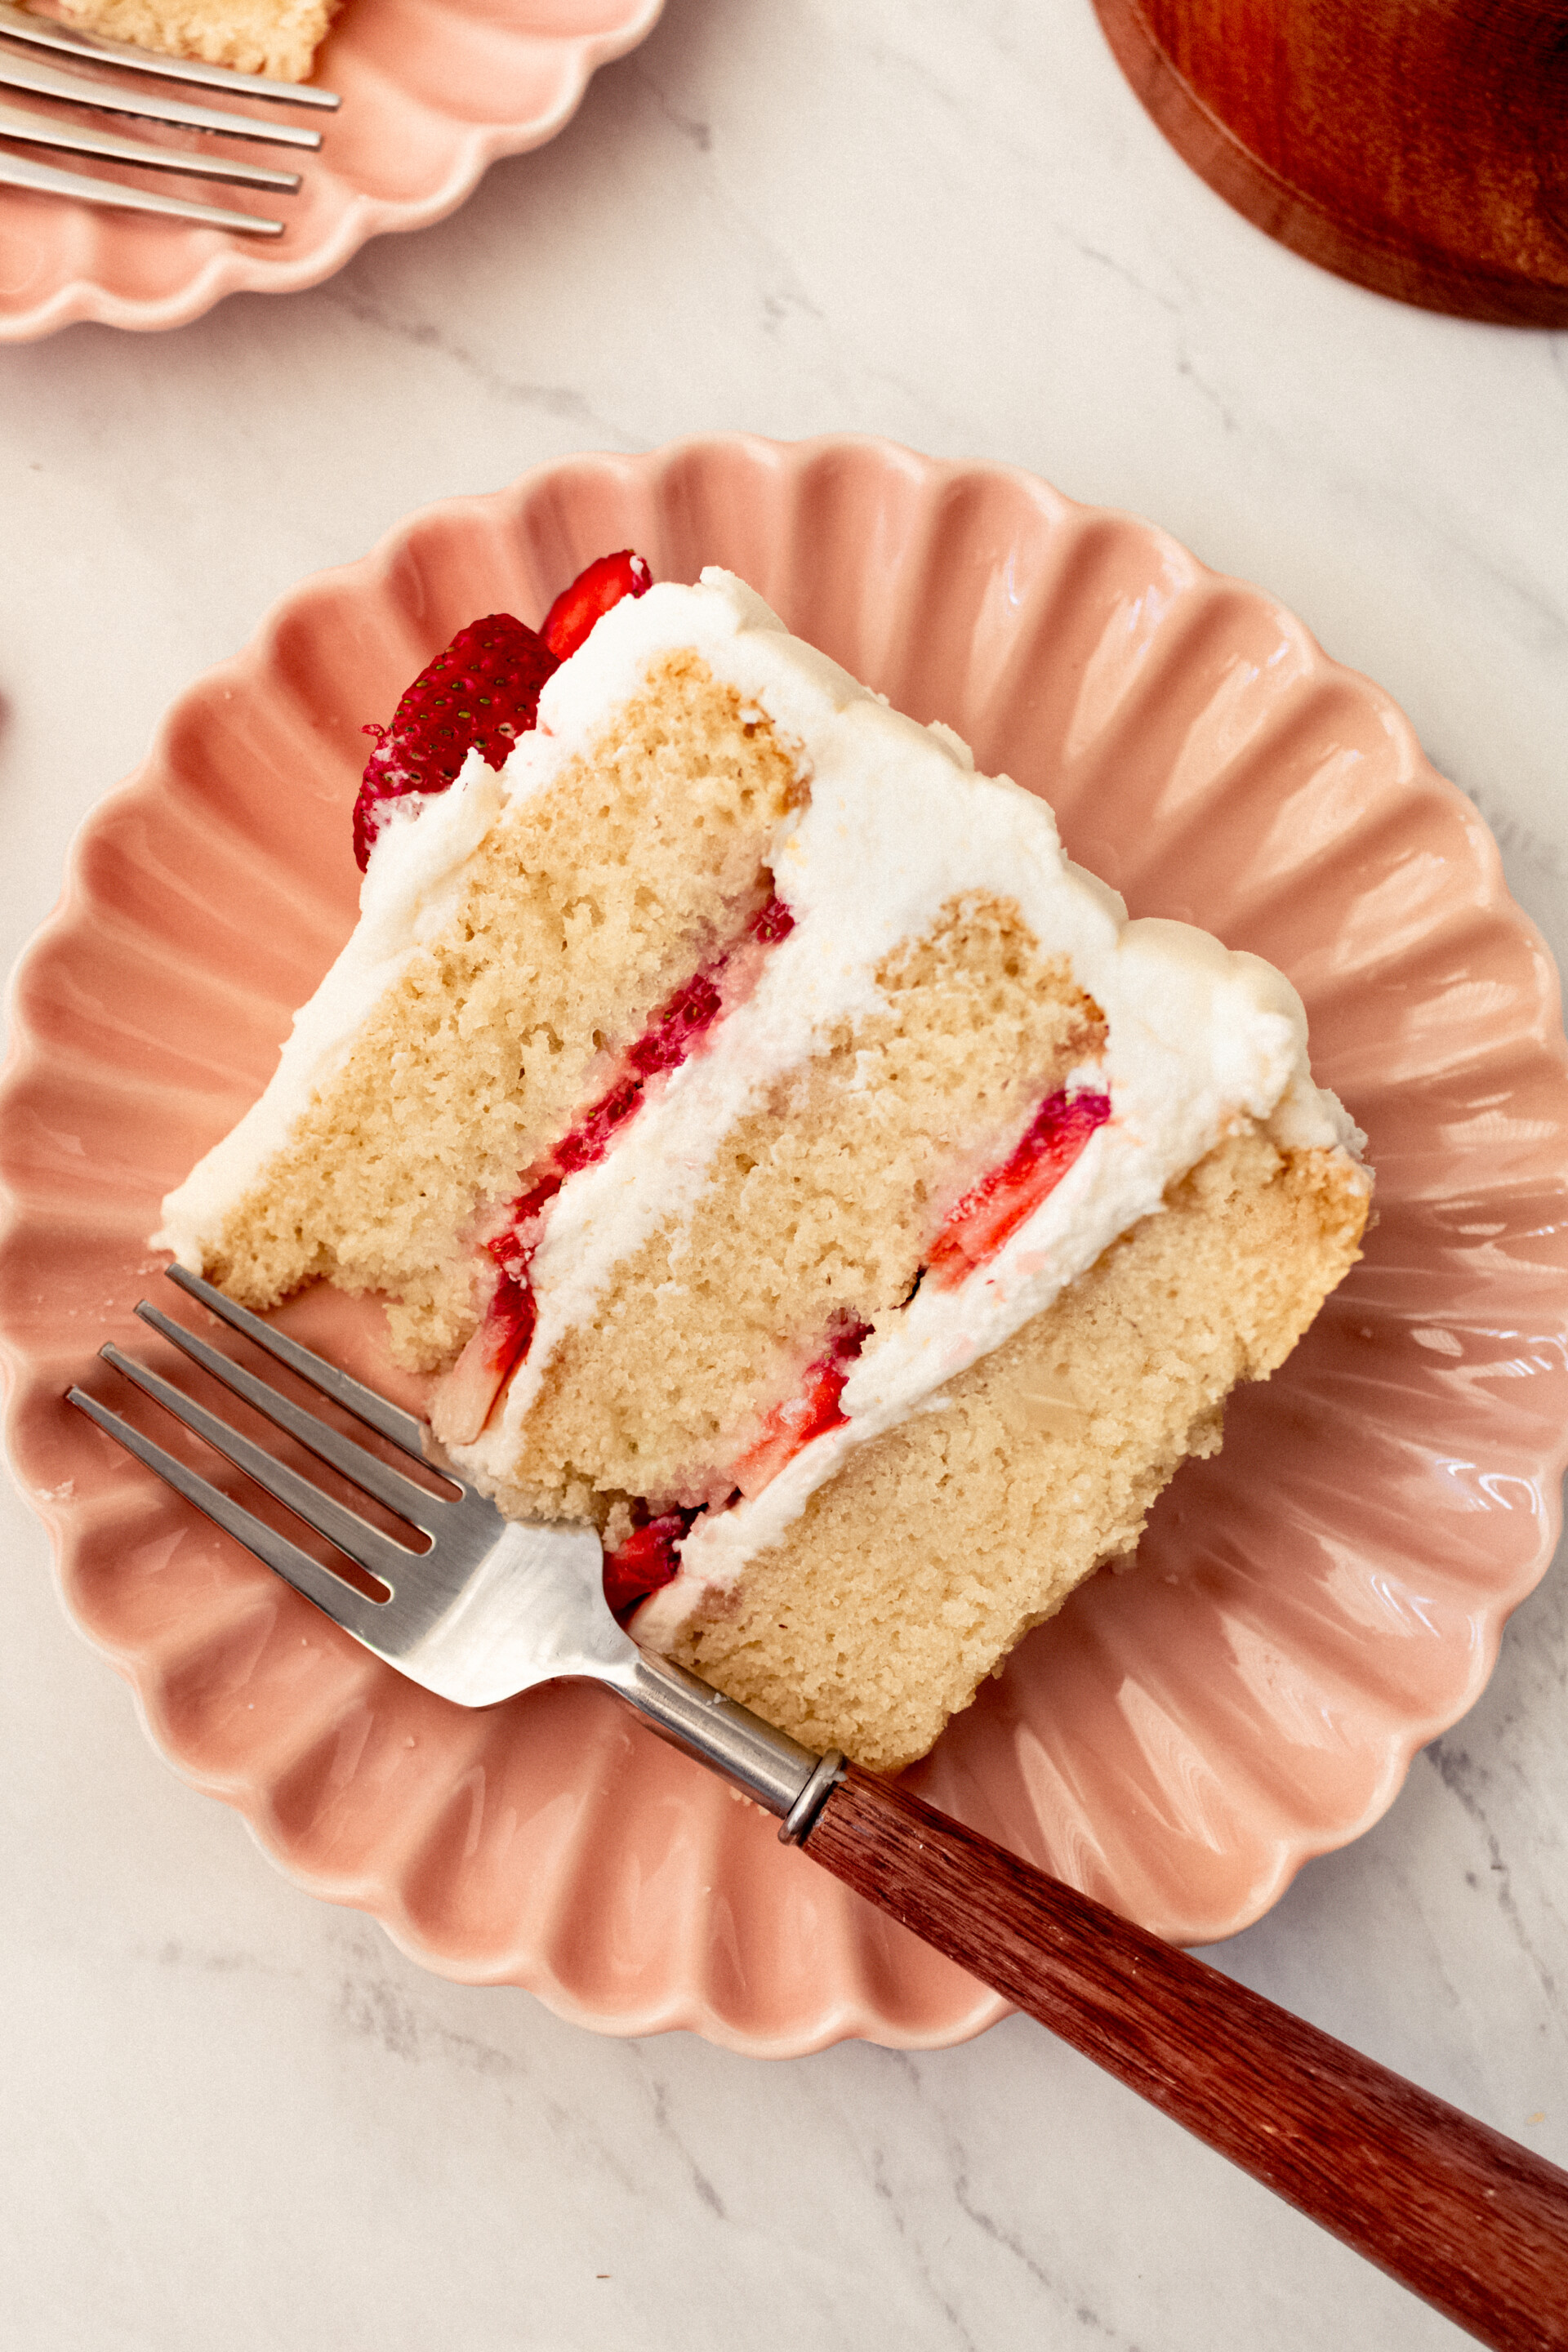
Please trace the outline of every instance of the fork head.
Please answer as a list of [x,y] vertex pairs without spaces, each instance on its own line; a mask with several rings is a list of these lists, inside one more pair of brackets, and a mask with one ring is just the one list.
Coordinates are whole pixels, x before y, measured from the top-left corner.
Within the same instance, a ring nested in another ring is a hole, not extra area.
[[603,1601],[601,1539],[591,1526],[507,1521],[478,1490],[426,1459],[426,1425],[229,1299],[206,1282],[174,1265],[167,1273],[177,1286],[405,1454],[436,1470],[447,1491],[434,1493],[144,1300],[136,1315],[226,1388],[427,1542],[424,1549],[387,1535],[181,1389],[110,1342],[101,1358],[330,1542],[379,1587],[383,1597],[367,1595],[76,1385],[68,1401],[377,1655],[431,1691],[468,1706],[486,1706],[562,1675],[616,1681],[638,1655]]
[[[60,24],[0,0],[0,87],[51,100],[65,100],[73,110],[65,116],[0,101],[0,184],[68,197],[93,206],[135,211],[264,238],[282,236],[282,221],[148,189],[139,184],[59,170],[54,163],[8,152],[12,143],[292,195],[301,185],[300,175],[189,144],[151,143],[80,121],[80,109],[161,122],[185,132],[214,133],[248,143],[259,141],[314,153],[322,139],[315,128],[175,98],[149,81],[249,96],[328,114],[339,105],[335,93],[146,50]],[[52,60],[62,58],[89,66],[88,74],[69,72]],[[103,74],[105,67],[127,75],[124,84]]]
[[182,1290],[410,1457],[434,1468],[449,1491],[436,1495],[143,1301],[137,1316],[234,1393],[427,1542],[422,1552],[388,1537],[190,1396],[110,1342],[100,1355],[331,1543],[380,1587],[380,1597],[368,1597],[77,1386],[68,1401],[387,1664],[439,1696],[468,1706],[489,1706],[550,1679],[579,1675],[603,1684],[660,1736],[707,1765],[782,1820],[781,1839],[802,1843],[846,1763],[837,1749],[819,1757],[674,1662],[640,1650],[614,1620],[603,1595],[601,1539],[592,1527],[508,1521],[471,1486],[427,1458],[426,1425],[175,1265],[166,1273]]

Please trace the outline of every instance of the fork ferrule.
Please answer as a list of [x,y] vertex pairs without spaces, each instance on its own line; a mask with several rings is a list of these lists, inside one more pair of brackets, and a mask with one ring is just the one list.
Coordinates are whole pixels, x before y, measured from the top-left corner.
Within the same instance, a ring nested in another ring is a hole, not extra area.
[[791,1843],[802,1836],[842,1769],[843,1758],[821,1758],[671,1661],[640,1650],[630,1663],[604,1679],[663,1737],[709,1766],[788,1825],[826,1768],[833,1766],[803,1824],[793,1832]]

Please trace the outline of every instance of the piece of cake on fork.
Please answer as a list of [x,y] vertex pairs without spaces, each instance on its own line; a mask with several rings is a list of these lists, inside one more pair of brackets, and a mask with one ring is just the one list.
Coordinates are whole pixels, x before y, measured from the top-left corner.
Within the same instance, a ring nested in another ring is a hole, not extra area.
[[303,82],[311,79],[315,54],[342,0],[58,0],[60,20],[77,28],[165,54],[191,58],[279,79]]
[[800,640],[732,575],[656,585],[625,555],[592,566],[534,633],[503,614],[476,625],[410,690],[373,758],[355,822],[365,875],[359,927],[298,1024],[263,1098],[165,1203],[162,1243],[247,1304],[264,1308],[313,1277],[384,1296],[397,1356],[437,1375],[431,1419],[452,1460],[516,1514],[594,1518],[605,1532],[609,1597],[637,1633],[804,1740],[891,1770],[921,1756],[1016,1642],[1098,1565],[1133,1548],[1151,1504],[1185,1454],[1215,1450],[1228,1390],[1278,1368],[1355,1257],[1371,1196],[1356,1129],[1310,1076],[1300,1002],[1274,969],[1185,925],[1142,919],[1064,856],[1047,803],[1006,779],[980,776],[957,736],[908,720]]

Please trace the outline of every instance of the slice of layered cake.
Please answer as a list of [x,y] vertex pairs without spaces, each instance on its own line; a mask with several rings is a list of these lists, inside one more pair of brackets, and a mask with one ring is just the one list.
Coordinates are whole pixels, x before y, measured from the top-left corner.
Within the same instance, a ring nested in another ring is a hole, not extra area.
[[1006,780],[981,776],[956,736],[908,720],[796,638],[733,576],[647,588],[646,569],[625,556],[592,567],[534,634],[501,615],[475,625],[418,682],[372,759],[355,826],[366,870],[359,927],[298,1024],[265,1097],[165,1203],[163,1245],[262,1308],[311,1277],[384,1295],[399,1358],[437,1374],[431,1418],[451,1458],[517,1515],[595,1518],[605,1532],[609,1598],[636,1633],[804,1740],[892,1769],[922,1754],[985,1675],[1097,1565],[1133,1548],[1151,1504],[1184,1454],[1215,1449],[1227,1391],[1278,1367],[1355,1257],[1371,1192],[1351,1121],[1310,1079],[1300,1003],[1278,971],[1184,925],[1141,919],[1063,855],[1047,803]]

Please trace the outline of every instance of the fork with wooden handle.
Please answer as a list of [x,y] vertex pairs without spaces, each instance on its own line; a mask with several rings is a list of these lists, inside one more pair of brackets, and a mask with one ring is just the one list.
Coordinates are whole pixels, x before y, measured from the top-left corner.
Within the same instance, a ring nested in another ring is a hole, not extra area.
[[[0,88],[67,102],[76,107],[162,122],[175,129],[317,152],[322,138],[315,129],[172,98],[149,85],[156,80],[331,113],[341,102],[331,91],[159,53],[81,32],[0,0]],[[0,100],[0,141],[289,195],[301,186],[300,174],[184,145],[156,144]],[[135,184],[70,172],[0,148],[0,184],[120,210],[132,210],[246,235],[271,237],[283,234],[282,221],[153,192]],[[87,75],[67,71],[49,60],[64,57],[89,68]],[[91,68],[110,68],[124,80],[99,78]]]
[[[1568,2174],[928,1806],[830,1753],[820,1759],[670,1662],[637,1648],[603,1600],[601,1540],[593,1528],[511,1522],[444,1468],[450,1492],[437,1495],[145,1301],[136,1311],[163,1339],[430,1544],[421,1552],[396,1542],[155,1371],[107,1344],[101,1357],[351,1559],[386,1596],[370,1598],[77,1386],[68,1400],[384,1661],[448,1701],[482,1707],[562,1675],[599,1681],[654,1727],[782,1819],[780,1834],[1499,2352],[1568,2352]],[[169,1277],[190,1297],[427,1470],[426,1426],[175,1265]]]

